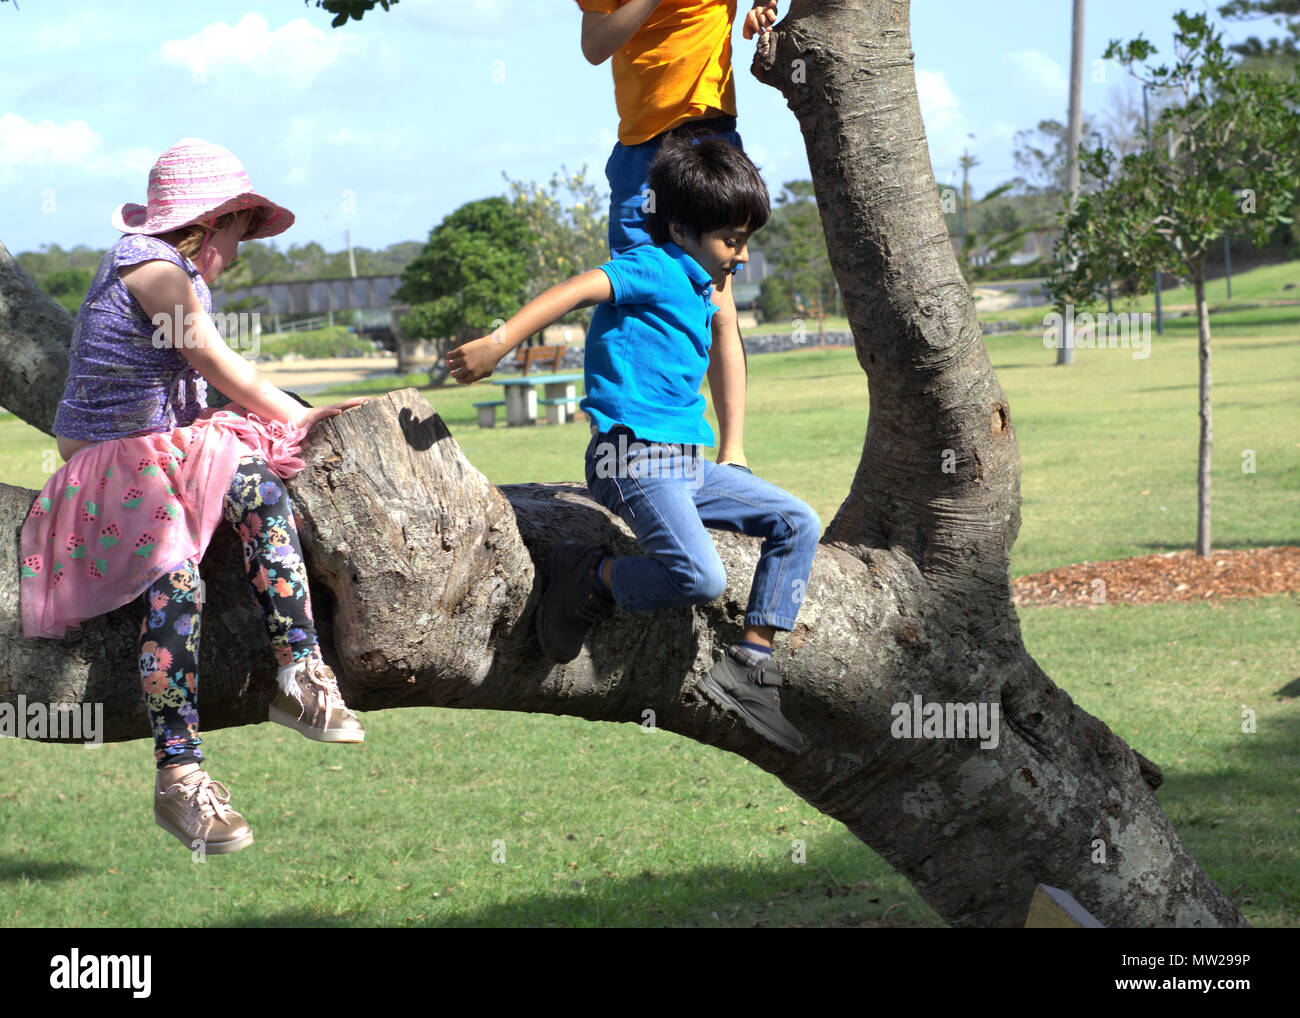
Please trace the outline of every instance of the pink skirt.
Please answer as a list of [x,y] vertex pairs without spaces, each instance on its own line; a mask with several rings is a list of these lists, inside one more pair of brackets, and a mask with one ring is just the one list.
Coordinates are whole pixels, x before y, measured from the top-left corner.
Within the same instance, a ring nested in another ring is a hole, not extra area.
[[201,558],[222,516],[224,499],[241,457],[256,453],[281,479],[295,476],[305,465],[296,457],[307,430],[228,409],[205,410],[191,426],[102,442],[81,449],[47,481],[24,522],[21,537],[21,610],[25,637],[62,638],[68,630],[134,600],[162,575],[191,558]]

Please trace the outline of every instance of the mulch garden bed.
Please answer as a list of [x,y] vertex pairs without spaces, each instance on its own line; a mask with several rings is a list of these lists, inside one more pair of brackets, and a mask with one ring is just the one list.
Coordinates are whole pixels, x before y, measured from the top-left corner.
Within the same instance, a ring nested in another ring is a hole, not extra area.
[[1215,551],[1206,559],[1189,550],[1110,561],[1076,564],[1018,578],[1013,584],[1013,600],[1016,605],[1039,605],[1088,606],[1104,603],[1144,604],[1181,601],[1214,601],[1300,591],[1300,547],[1275,547],[1254,549]]

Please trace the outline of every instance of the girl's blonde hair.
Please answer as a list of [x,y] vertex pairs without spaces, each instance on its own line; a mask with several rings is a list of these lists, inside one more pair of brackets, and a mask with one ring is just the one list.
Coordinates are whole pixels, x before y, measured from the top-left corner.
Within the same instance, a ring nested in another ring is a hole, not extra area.
[[[201,249],[205,237],[210,233],[217,232],[231,225],[238,216],[251,210],[246,209],[223,214],[211,223],[196,222],[159,236],[177,249],[180,254],[193,261]],[[260,224],[262,213],[261,209],[253,209],[251,218],[248,224],[247,233],[254,232]]]

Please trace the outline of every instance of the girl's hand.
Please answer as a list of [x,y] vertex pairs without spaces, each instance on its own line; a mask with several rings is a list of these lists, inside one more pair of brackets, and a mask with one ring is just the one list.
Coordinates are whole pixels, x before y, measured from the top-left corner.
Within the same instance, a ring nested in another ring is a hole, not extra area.
[[742,31],[743,38],[750,39],[759,33],[768,31],[773,24],[778,20],[777,7],[777,0],[755,0],[754,8],[746,15]]
[[338,415],[349,409],[361,405],[369,400],[369,397],[357,397],[325,407],[303,408],[302,414],[296,422],[298,426],[309,429],[321,421]]
[[466,343],[450,351],[446,359],[450,369],[451,376],[460,384],[470,384],[488,376],[494,371],[501,358],[508,350],[499,329],[490,335]]

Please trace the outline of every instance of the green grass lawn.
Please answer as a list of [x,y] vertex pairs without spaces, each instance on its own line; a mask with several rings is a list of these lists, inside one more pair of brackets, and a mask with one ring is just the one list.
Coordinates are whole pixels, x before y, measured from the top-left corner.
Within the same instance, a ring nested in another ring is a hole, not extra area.
[[[889,925],[939,925],[939,919],[881,859],[753,765],[667,733],[545,716],[412,708],[367,714],[368,741],[361,747],[320,747],[272,725],[211,733],[212,775],[229,784],[258,841],[244,852],[198,864],[149,817],[150,748],[144,741],[92,749],[0,741],[0,923],[12,925],[781,925],[883,922]],[[1166,771],[1159,798],[1194,855],[1256,925],[1300,925],[1300,670],[1295,641],[1298,596],[1228,603],[1023,609],[1025,644],[1058,684]],[[1179,319],[1141,360],[1126,350],[1081,350],[1073,368],[1057,368],[1038,331],[988,338],[989,353],[1009,399],[1023,459],[1023,525],[1011,560],[1014,573],[1191,546],[1195,535],[1196,363],[1194,321]],[[1238,547],[1300,543],[1300,308],[1256,308],[1215,315],[1215,545]],[[856,467],[867,418],[866,384],[850,350],[806,350],[751,358],[747,450],[755,470],[799,494],[830,520]],[[497,483],[579,478],[585,428],[477,429],[471,403],[496,390],[482,386],[425,391],[475,465]],[[37,488],[54,464],[52,441],[10,417],[0,420],[0,479]],[[1283,266],[1272,273],[1262,295],[1283,286]],[[1234,294],[1251,295],[1252,279],[1234,278]],[[1254,452],[1255,473],[1242,472],[1245,451]],[[1254,732],[1243,732],[1244,710],[1254,711]],[[796,840],[803,842],[804,865],[792,860]]]

